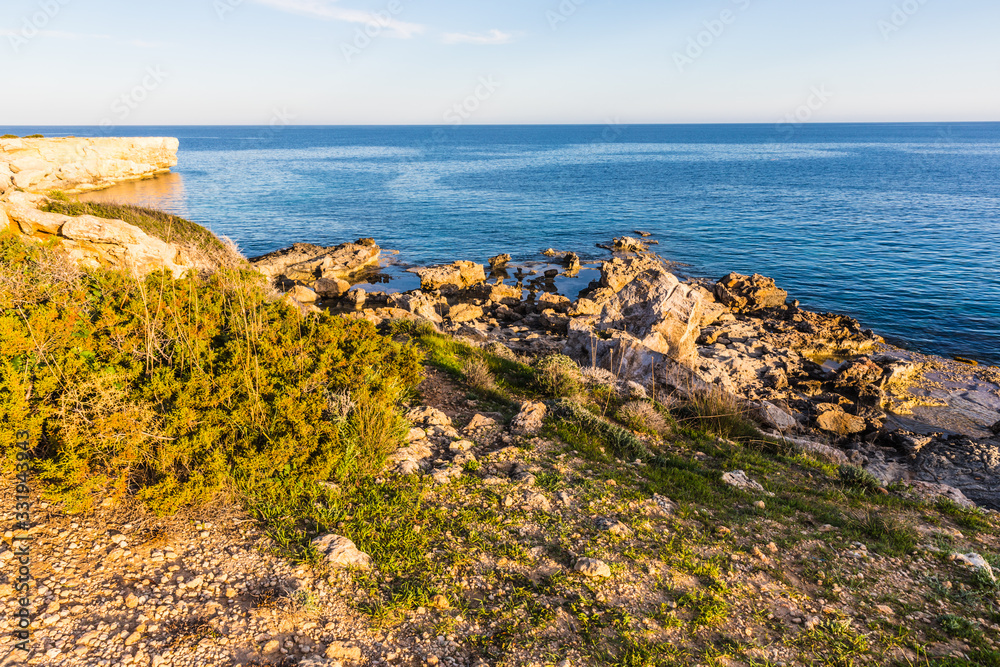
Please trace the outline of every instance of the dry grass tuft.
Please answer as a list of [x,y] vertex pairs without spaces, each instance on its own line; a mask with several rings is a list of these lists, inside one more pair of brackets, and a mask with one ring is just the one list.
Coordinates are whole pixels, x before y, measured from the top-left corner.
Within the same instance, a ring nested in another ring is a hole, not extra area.
[[496,380],[494,375],[486,361],[479,357],[475,356],[471,356],[464,361],[463,368],[463,374],[469,386],[477,391],[487,392],[496,390]]

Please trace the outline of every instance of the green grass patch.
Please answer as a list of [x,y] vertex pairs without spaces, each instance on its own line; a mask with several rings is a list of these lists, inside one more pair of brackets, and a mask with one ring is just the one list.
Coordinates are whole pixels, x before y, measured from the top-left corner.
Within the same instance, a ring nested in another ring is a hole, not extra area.
[[962,528],[973,533],[979,533],[991,530],[992,526],[988,516],[977,508],[971,509],[964,508],[948,498],[940,497],[934,505],[940,514],[949,518]]

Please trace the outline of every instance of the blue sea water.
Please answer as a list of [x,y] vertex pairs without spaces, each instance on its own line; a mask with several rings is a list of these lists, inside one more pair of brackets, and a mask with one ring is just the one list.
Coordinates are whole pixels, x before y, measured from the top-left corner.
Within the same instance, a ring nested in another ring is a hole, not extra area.
[[[399,250],[402,262],[420,264],[469,259],[481,262],[503,251],[528,261],[546,247],[576,251],[586,260],[605,256],[595,245],[637,228],[653,233],[665,258],[687,264],[690,274],[717,278],[731,271],[770,275],[806,308],[850,314],[896,343],[924,351],[1000,364],[1000,124],[811,124],[794,128],[765,125],[380,127],[120,127],[115,134],[180,137],[179,164],[168,178],[118,188],[109,195],[149,203],[183,214],[236,241],[246,255],[259,255],[299,241],[330,244],[372,236],[384,247]],[[18,134],[100,136],[100,128],[0,128]]]

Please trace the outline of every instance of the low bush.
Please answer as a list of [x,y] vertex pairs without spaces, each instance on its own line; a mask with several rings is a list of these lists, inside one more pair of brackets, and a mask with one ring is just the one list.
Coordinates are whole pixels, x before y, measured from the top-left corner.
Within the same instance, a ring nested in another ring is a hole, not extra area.
[[667,420],[656,408],[653,404],[647,401],[629,401],[618,409],[617,418],[621,423],[636,431],[656,435],[664,435],[670,431],[670,426]]
[[844,464],[839,467],[838,471],[841,482],[846,486],[867,493],[876,493],[882,486],[881,482],[872,473],[857,466]]
[[580,368],[573,360],[563,354],[554,354],[542,357],[535,362],[535,383],[538,390],[545,396],[551,398],[572,398],[580,394],[582,377]]
[[[304,319],[284,302],[270,300],[262,277],[248,271],[222,270],[210,278],[173,279],[164,273],[137,280],[114,271],[74,272],[51,249],[27,246],[7,232],[0,237],[0,416],[10,426],[0,437],[5,468],[12,469],[16,450],[12,434],[23,429],[30,433],[47,495],[77,512],[88,509],[105,496],[136,496],[161,513],[210,502],[216,497],[246,495],[283,479],[293,488],[334,480],[349,485],[376,473],[406,431],[396,405],[419,381],[420,358],[415,348],[380,336],[372,324],[324,315]],[[331,395],[341,395],[340,409],[332,408]]]

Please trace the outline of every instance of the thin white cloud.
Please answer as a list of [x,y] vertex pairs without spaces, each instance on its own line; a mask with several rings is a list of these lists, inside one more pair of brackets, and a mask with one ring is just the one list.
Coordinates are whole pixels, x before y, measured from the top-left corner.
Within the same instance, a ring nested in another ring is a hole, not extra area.
[[463,44],[486,45],[500,45],[509,43],[514,40],[514,35],[495,29],[484,34],[480,33],[447,33],[443,35],[442,40],[445,44]]
[[343,8],[337,5],[337,0],[253,0],[254,2],[282,11],[302,15],[337,21],[360,24],[367,24],[372,23],[381,27],[387,31],[389,36],[405,39],[411,38],[425,30],[423,25],[398,21],[386,11],[380,13]]

